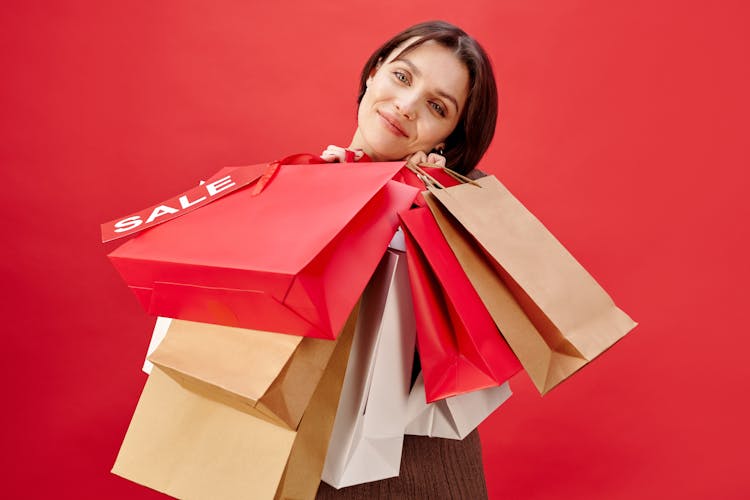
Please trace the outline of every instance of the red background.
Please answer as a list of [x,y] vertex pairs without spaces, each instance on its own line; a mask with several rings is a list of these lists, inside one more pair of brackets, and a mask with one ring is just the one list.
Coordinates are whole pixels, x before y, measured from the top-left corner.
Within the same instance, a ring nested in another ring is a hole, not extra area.
[[490,498],[748,498],[750,490],[744,459],[748,445],[748,291],[748,173],[748,2],[603,1],[349,1],[334,5],[300,1],[254,2],[136,1],[3,2],[0,11],[0,164],[2,168],[2,215],[3,345],[2,482],[5,498],[154,498],[160,495],[108,473],[146,377],[139,370],[154,320],[145,315],[104,256],[113,246],[98,243],[98,224],[170,197],[223,166],[262,162],[295,152],[322,150],[328,143],[347,145],[355,126],[355,87],[360,65],[382,40],[414,22],[439,17],[459,24],[481,41],[493,58],[500,87],[500,124],[482,168],[498,175],[593,274],[640,326],[601,358],[542,399],[524,374],[515,377],[513,398],[480,427]]

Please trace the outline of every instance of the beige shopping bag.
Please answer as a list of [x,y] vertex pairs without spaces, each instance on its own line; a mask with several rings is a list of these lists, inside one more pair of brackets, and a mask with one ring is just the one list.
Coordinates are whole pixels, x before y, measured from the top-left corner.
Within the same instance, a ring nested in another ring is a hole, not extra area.
[[167,329],[167,334],[149,358],[152,363],[225,390],[226,394],[235,394],[245,404],[269,419],[295,430],[304,411],[330,357],[335,344],[327,340],[178,320],[172,320]]
[[[113,469],[114,473],[138,483],[179,498],[233,499],[314,498],[318,487],[350,350],[358,306],[348,320],[337,341],[321,340],[335,347],[297,428],[290,428],[256,409],[251,401],[254,396],[236,392],[240,380],[229,390],[162,364],[163,357],[151,356],[155,366],[144,388]],[[213,336],[205,335],[202,343],[192,340],[183,345],[178,342],[182,336],[175,335],[171,364],[187,368],[196,365],[189,361],[192,356],[212,344]],[[210,347],[215,355],[231,364],[238,344],[234,342],[225,345],[225,349]],[[247,365],[247,372],[251,373],[254,367]]]
[[491,387],[446,398],[427,404],[423,377],[420,372],[410,392],[407,407],[407,424],[405,428],[405,434],[458,440],[462,440],[490,415],[509,399],[512,394],[508,382],[496,387]]
[[430,186],[427,202],[454,252],[505,338],[521,362],[539,391],[544,394],[589,362],[620,339],[637,324],[616,306],[610,297],[593,278],[546,228],[492,175],[472,182],[442,189]]

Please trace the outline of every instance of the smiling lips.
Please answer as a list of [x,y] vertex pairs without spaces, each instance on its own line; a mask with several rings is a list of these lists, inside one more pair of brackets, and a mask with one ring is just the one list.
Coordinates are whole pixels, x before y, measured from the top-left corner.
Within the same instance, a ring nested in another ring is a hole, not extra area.
[[395,135],[405,137],[409,136],[401,125],[398,119],[393,115],[383,111],[378,111],[378,114],[382,120],[387,129]]

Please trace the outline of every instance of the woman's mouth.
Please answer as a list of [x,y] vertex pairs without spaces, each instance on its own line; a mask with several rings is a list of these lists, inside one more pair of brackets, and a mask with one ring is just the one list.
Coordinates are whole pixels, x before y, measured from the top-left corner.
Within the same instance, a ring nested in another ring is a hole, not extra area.
[[396,117],[386,112],[379,111],[377,112],[383,123],[388,130],[395,135],[403,137],[408,137],[408,135],[401,125]]

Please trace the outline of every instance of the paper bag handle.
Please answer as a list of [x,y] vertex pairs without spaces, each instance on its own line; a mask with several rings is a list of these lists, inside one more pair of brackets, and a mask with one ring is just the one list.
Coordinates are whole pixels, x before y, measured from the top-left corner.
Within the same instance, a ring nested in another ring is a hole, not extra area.
[[407,162],[406,167],[416,175],[427,187],[432,186],[440,189],[444,189],[444,186],[422,168],[438,168],[454,179],[463,184],[471,184],[481,188],[482,186],[473,180],[465,176],[446,167],[432,163],[418,163]]

